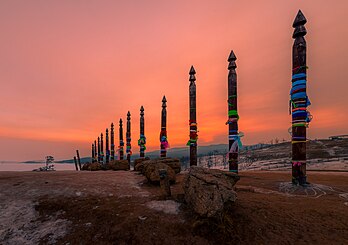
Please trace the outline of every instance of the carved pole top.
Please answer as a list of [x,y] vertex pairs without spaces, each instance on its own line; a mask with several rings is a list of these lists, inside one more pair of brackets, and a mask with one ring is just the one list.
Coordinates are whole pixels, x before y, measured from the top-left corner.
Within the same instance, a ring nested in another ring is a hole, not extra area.
[[108,132],[108,128],[106,128],[106,135]]
[[111,124],[111,128],[114,128],[114,124],[112,122]]
[[99,142],[100,138],[98,135],[98,140]]
[[143,116],[144,114],[144,108],[145,107],[141,106],[140,111],[140,115]]
[[228,68],[229,70],[234,69],[237,67],[235,61],[237,59],[232,49],[231,52],[228,58],[228,62],[229,62]]
[[189,73],[190,76],[189,81],[192,83],[190,85],[194,83],[196,80],[195,76],[196,72],[193,66],[191,66]]
[[164,94],[162,101],[162,106],[163,108],[167,107],[166,104],[167,101],[165,96]]
[[307,34],[306,28],[304,27],[304,23],[305,25],[307,21],[305,17],[301,11],[302,10],[299,10],[295,19],[293,23],[293,28],[295,28],[294,32],[292,37],[294,38],[304,36]]
[[101,133],[101,138],[103,138],[103,133]]
[[306,24],[307,21],[301,10],[299,10],[295,19],[293,23],[293,24],[294,29],[297,25],[298,26]]
[[128,111],[127,116],[127,120],[130,120],[130,115],[131,117],[130,111]]
[[123,122],[121,118],[120,117],[119,124],[121,127]]

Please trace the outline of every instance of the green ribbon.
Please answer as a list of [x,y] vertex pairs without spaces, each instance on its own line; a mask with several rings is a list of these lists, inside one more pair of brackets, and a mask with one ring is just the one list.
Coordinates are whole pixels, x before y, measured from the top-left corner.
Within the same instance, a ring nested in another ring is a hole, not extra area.
[[236,116],[239,120],[239,116],[237,110],[229,110],[228,112],[228,116]]

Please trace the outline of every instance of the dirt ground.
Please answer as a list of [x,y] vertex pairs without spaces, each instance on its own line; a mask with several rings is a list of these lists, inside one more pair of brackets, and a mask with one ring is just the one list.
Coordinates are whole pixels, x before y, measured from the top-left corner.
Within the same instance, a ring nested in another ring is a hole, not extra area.
[[289,184],[290,172],[240,172],[241,179],[236,186],[238,199],[234,206],[214,219],[206,219],[197,217],[184,202],[182,184],[185,173],[179,174],[176,184],[172,186],[172,200],[162,199],[160,188],[147,184],[144,177],[134,172],[119,171],[91,172],[59,171],[55,172],[0,172],[0,244],[348,244],[348,173],[309,172],[309,181],[314,184],[307,188],[296,188]]

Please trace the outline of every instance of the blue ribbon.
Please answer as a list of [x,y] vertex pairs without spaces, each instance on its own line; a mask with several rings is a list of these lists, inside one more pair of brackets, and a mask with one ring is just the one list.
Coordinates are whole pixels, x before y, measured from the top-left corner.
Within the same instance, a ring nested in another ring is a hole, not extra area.
[[307,97],[306,92],[299,92],[291,95],[291,100],[299,99],[304,98],[302,99],[307,99]]
[[299,85],[304,85],[302,84],[306,85],[306,80],[298,80],[294,82],[292,82],[292,85],[293,87]]
[[240,136],[238,135],[229,135],[229,139],[231,140],[231,139],[235,141],[237,141],[238,145],[238,147],[240,150],[243,146],[242,145],[241,139],[240,141]]
[[293,113],[292,111],[292,116],[295,117],[307,117],[307,112],[305,111],[294,111]]
[[304,89],[306,88],[306,85],[298,85],[294,87],[293,86],[290,92],[290,96],[291,95],[293,94],[295,90]]
[[292,77],[292,79],[305,78],[306,76],[306,74],[304,73],[297,73],[299,74],[294,74]]

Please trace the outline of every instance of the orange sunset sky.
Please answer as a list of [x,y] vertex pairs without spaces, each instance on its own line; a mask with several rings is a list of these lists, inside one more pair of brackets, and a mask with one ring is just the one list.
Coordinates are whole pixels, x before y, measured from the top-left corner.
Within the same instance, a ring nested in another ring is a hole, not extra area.
[[238,109],[240,117],[239,127],[246,135],[242,138],[244,145],[265,142],[275,138],[290,140],[288,132],[291,118],[288,112],[289,91],[291,86],[292,24],[299,8],[307,18],[307,36],[308,94],[313,104],[309,108],[314,117],[308,132],[310,139],[321,138],[339,134],[348,134],[348,85],[347,52],[348,36],[348,0],[266,0],[262,1],[228,0],[133,0],[91,1],[1,0],[0,5],[0,79],[1,83],[0,96],[0,160],[23,160],[42,159],[47,155],[52,155],[57,159],[71,158],[79,148],[82,156],[89,156],[91,144],[101,132],[113,122],[118,125],[119,118],[125,119],[128,109],[132,115],[132,142],[133,152],[139,152],[137,141],[139,137],[139,109],[142,104],[145,108],[146,132],[148,150],[159,149],[160,116],[162,95],[166,95],[168,102],[168,139],[171,147],[184,147],[189,135],[188,120],[188,74],[191,64],[196,68],[197,100],[197,118],[199,134],[199,145],[227,143],[227,71],[229,53],[232,48],[237,56],[237,64],[239,103]]

